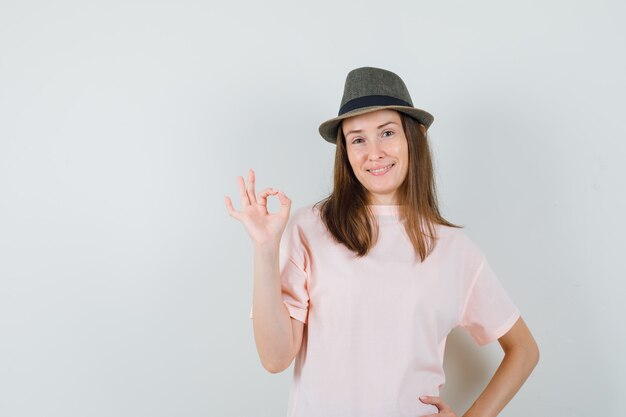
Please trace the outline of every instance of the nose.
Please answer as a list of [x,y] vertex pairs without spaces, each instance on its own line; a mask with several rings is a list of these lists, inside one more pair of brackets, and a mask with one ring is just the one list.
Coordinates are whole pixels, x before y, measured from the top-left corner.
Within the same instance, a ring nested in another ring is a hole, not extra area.
[[382,158],[384,155],[384,151],[381,144],[376,140],[372,140],[374,141],[369,141],[368,146],[368,150],[369,160],[372,161]]

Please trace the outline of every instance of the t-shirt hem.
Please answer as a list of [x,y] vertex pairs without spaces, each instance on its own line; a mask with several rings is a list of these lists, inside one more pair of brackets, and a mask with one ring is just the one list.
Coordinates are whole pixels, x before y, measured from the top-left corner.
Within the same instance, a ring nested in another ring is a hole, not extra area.
[[295,319],[304,323],[306,323],[308,310],[305,307],[305,309],[287,304],[286,302],[285,304],[287,307],[291,317],[295,318]]
[[[305,309],[302,308],[287,304],[286,302],[283,302],[287,308],[289,312],[291,317],[306,324],[307,320],[307,317],[308,309],[304,308]],[[253,320],[253,315],[252,306],[249,317],[249,318]]]
[[504,335],[509,331],[519,318],[521,314],[520,310],[516,308],[515,312],[505,321],[503,325],[486,337],[478,340],[478,345],[482,347],[498,339]]

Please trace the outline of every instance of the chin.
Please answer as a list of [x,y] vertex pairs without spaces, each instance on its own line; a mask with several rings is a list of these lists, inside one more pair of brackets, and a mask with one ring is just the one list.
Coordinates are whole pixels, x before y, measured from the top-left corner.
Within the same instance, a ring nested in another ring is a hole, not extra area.
[[377,186],[379,187],[365,187],[365,189],[371,193],[382,194],[392,194],[399,190],[401,186],[397,186],[383,187]]
[[398,188],[388,189],[380,189],[370,188],[366,188],[368,192],[377,194],[382,195],[388,195],[393,194],[393,193],[398,191]]

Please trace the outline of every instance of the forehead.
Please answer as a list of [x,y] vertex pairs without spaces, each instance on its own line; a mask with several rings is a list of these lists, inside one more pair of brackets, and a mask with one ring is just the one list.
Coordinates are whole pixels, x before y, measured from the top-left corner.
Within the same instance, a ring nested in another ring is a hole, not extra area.
[[401,125],[401,118],[399,113],[394,110],[384,109],[347,118],[342,121],[342,127],[344,134],[350,130],[361,129],[374,129],[383,124],[391,121]]

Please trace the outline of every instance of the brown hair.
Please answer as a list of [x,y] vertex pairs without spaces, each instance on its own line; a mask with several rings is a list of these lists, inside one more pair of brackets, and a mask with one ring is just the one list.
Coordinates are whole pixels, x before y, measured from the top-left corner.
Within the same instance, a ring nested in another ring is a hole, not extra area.
[[[434,172],[430,150],[426,136],[420,129],[419,122],[399,111],[408,146],[408,171],[405,179],[399,188],[398,198],[400,206],[400,217],[405,220],[405,229],[422,263],[434,248],[436,236],[435,223],[458,228],[462,227],[453,224],[444,219],[439,212],[436,194]],[[329,196],[314,205],[320,205],[320,215],[328,230],[334,238],[360,257],[366,255],[377,240],[378,232],[378,223],[375,216],[367,207],[367,191],[357,179],[349,162],[341,124],[338,128],[334,169],[334,188]]]

